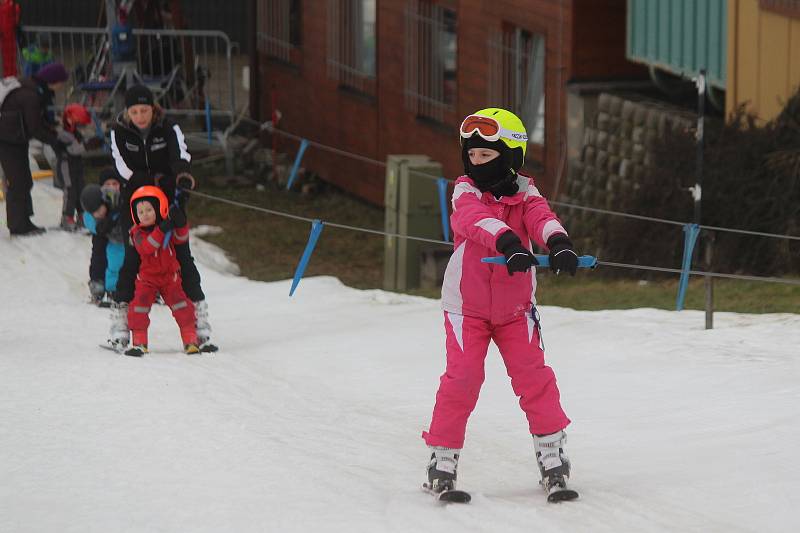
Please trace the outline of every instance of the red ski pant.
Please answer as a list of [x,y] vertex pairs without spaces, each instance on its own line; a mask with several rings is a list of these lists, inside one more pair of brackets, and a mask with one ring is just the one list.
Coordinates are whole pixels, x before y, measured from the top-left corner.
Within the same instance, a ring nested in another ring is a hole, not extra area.
[[132,341],[134,345],[147,345],[148,340],[147,331],[150,323],[149,314],[152,305],[160,292],[164,301],[170,308],[179,327],[183,344],[197,344],[194,304],[188,299],[182,288],[180,275],[176,274],[158,279],[149,278],[145,279],[137,278],[135,284],[135,291],[133,299],[129,304],[128,317],[128,325],[132,333]]
[[446,348],[446,371],[441,377],[429,431],[423,433],[423,438],[429,446],[441,446],[459,449],[463,447],[467,421],[477,402],[480,390],[485,377],[484,364],[490,340],[494,340],[499,349],[511,381],[512,389],[519,398],[519,403],[527,417],[530,433],[540,435],[553,433],[566,427],[570,422],[560,404],[560,396],[553,370],[545,364],[543,351],[540,346],[539,326],[528,313],[503,324],[493,324],[487,320],[445,312]]

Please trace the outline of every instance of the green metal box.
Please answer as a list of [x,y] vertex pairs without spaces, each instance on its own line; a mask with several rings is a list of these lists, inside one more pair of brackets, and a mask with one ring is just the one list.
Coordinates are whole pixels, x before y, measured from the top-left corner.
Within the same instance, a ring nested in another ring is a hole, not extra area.
[[[441,222],[436,178],[441,176],[442,169],[440,164],[423,155],[388,155],[387,162],[385,196],[385,230],[390,233],[441,240]],[[385,236],[384,285],[385,290],[402,291],[418,287],[420,282],[420,262],[423,251],[437,247],[437,245],[398,237]]]

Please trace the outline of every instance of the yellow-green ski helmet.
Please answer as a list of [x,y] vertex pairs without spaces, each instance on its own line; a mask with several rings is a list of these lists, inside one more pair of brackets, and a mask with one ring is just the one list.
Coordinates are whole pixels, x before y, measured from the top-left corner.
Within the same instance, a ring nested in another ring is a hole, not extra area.
[[499,108],[486,108],[467,116],[462,122],[460,129],[460,136],[462,147],[462,155],[466,169],[468,161],[467,151],[471,148],[478,147],[485,147],[494,149],[504,154],[506,147],[510,153],[510,162],[515,172],[521,168],[524,162],[528,141],[527,130],[518,116],[507,110]]

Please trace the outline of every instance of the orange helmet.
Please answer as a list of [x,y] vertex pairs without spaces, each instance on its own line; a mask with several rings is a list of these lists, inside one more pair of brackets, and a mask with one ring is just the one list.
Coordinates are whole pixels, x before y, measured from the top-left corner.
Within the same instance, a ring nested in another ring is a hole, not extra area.
[[76,125],[87,125],[91,123],[92,119],[87,109],[83,105],[75,103],[67,105],[64,109],[62,118],[65,126],[72,128]]
[[157,215],[160,215],[160,220],[164,220],[168,218],[169,209],[167,197],[162,190],[155,186],[142,186],[135,191],[131,197],[130,204],[131,213],[133,221],[138,225],[140,222],[136,214],[135,205],[139,200],[146,199],[154,200],[158,202]]

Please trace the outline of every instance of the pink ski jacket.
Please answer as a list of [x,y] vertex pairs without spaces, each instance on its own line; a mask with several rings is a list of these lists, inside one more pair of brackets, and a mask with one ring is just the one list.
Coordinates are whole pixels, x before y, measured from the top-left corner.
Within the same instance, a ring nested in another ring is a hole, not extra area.
[[535,267],[529,272],[509,275],[505,265],[482,263],[480,258],[499,255],[495,242],[506,231],[513,230],[524,245],[530,249],[532,241],[544,248],[551,235],[567,232],[535,186],[532,178],[518,175],[519,192],[514,195],[497,199],[489,192],[482,193],[468,176],[462,176],[457,179],[452,199],[453,212],[451,222],[455,237],[454,250],[446,269],[442,290],[442,307],[447,312],[485,319],[495,324],[502,324],[528,311],[535,302]]

